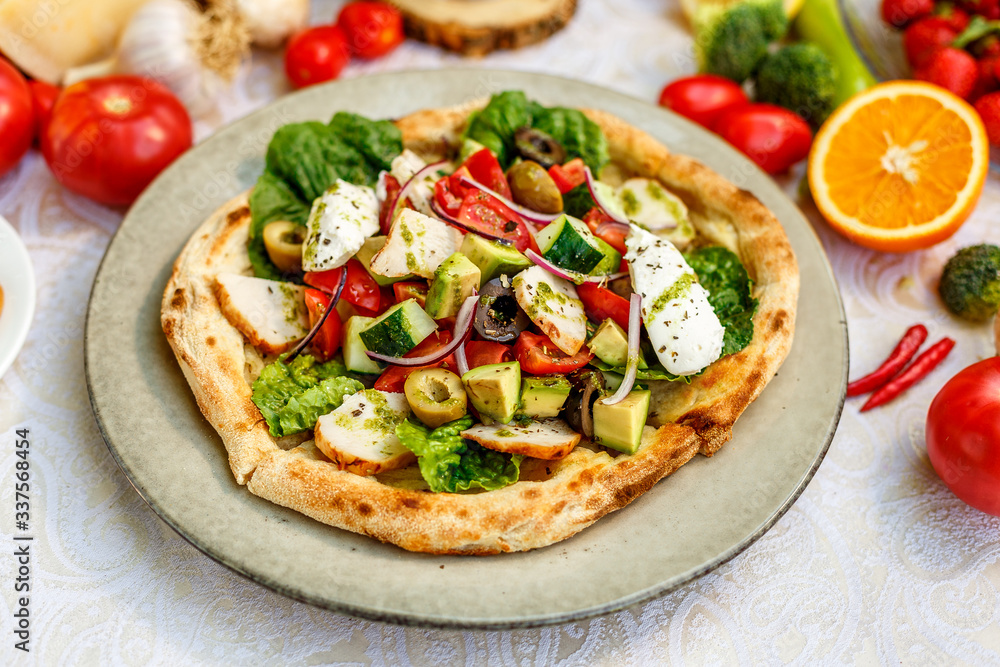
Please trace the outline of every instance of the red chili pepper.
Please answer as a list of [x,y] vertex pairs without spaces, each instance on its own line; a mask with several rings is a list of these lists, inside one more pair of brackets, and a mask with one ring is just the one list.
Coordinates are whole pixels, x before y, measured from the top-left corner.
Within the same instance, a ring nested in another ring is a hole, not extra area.
[[948,355],[955,344],[954,340],[946,337],[934,344],[916,358],[913,363],[897,376],[873,393],[866,403],[861,407],[862,412],[872,409],[890,401],[928,374]]
[[909,328],[883,364],[875,371],[849,384],[847,388],[847,396],[852,397],[870,392],[884,385],[906,365],[926,339],[928,334],[926,327],[920,323]]

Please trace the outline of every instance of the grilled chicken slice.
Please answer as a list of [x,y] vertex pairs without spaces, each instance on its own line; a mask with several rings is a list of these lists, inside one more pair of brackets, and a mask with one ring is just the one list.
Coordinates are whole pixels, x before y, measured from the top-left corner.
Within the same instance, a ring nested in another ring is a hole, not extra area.
[[307,333],[309,328],[308,315],[304,301],[304,288],[295,284],[246,276],[232,273],[221,273],[216,276],[215,291],[222,311],[228,321],[243,334],[252,345],[268,354],[279,354],[288,350]]
[[404,420],[411,412],[404,393],[388,393],[373,389],[369,389],[345,398],[341,406],[330,413],[319,418],[315,427],[315,442],[318,448],[342,470],[365,476],[377,474],[389,470],[405,467],[416,460],[415,455],[400,442],[395,432],[396,426]]
[[487,448],[513,454],[519,454],[535,458],[551,460],[565,458],[580,441],[582,436],[568,426],[566,422],[557,418],[549,418],[522,426],[511,424],[476,425],[462,432],[462,437],[472,440]]

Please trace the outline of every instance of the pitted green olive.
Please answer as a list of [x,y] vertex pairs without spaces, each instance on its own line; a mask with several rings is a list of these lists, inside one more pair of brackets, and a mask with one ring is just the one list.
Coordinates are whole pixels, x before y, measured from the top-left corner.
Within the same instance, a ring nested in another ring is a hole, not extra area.
[[467,413],[467,395],[461,380],[456,374],[441,368],[416,370],[407,377],[404,386],[404,392],[412,410],[417,418],[430,428],[436,428],[446,423],[460,418]]
[[542,166],[532,161],[525,161],[512,166],[507,174],[514,201],[533,210],[545,213],[557,213],[563,210],[563,201],[561,193],[552,178]]
[[305,238],[305,227],[289,221],[275,221],[265,226],[263,233],[263,238],[268,256],[282,273],[291,273],[301,270],[303,245]]

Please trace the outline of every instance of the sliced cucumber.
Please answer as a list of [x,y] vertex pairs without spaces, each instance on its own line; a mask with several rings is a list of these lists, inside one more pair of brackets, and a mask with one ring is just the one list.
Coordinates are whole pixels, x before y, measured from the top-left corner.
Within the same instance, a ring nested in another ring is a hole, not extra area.
[[562,268],[587,274],[603,260],[605,256],[592,233],[582,221],[564,214],[548,225],[535,236],[542,256]]
[[613,247],[602,239],[594,238],[604,255],[603,259],[591,270],[590,275],[605,275],[618,272],[621,265],[622,255]]
[[415,299],[409,299],[393,306],[359,332],[360,338],[367,349],[391,356],[401,357],[437,329],[436,323],[419,305]]
[[360,332],[372,323],[376,319],[357,315],[349,318],[343,326],[342,341],[344,362],[348,371],[373,374],[382,372],[382,366],[366,354],[368,349],[360,337]]

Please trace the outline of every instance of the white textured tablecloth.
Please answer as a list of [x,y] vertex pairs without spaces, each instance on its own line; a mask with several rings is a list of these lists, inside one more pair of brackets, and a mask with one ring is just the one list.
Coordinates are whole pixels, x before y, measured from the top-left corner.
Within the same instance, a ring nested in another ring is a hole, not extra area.
[[[848,244],[805,207],[828,253],[843,293],[851,340],[852,378],[878,365],[908,325],[924,321],[932,341],[949,334],[959,343],[943,365],[892,405],[861,415],[858,401],[849,401],[829,454],[803,496],[769,533],[732,561],[677,592],[636,607],[587,622],[516,632],[453,632],[412,629],[354,619],[297,603],[245,580],[197,551],[158,519],[133,490],[106,449],[91,411],[84,379],[82,331],[90,285],[105,248],[123,215],[63,190],[50,175],[40,155],[33,151],[0,181],[0,211],[21,232],[38,275],[37,314],[24,349],[0,382],[0,525],[3,555],[14,551],[14,430],[31,428],[33,560],[31,654],[13,650],[14,557],[0,556],[3,607],[0,611],[0,664],[481,664],[674,664],[767,663],[1000,664],[1000,520],[966,507],[943,486],[928,463],[922,434],[926,409],[937,388],[958,370],[992,353],[989,328],[963,325],[944,312],[934,289],[941,266],[956,248],[985,240],[1000,243],[1000,185],[994,172],[974,215],[953,239],[927,251],[901,255],[880,254]],[[659,0],[582,0],[578,15],[567,29],[540,46],[478,60],[482,66],[547,72],[582,79],[653,101],[665,81],[694,71],[690,39],[676,5]],[[197,120],[198,138],[287,92],[278,55],[257,53],[213,116]],[[353,62],[343,75],[476,63],[409,41],[389,57],[370,63]],[[313,21],[327,20],[341,3],[316,4]],[[802,168],[782,180],[794,198]]]

